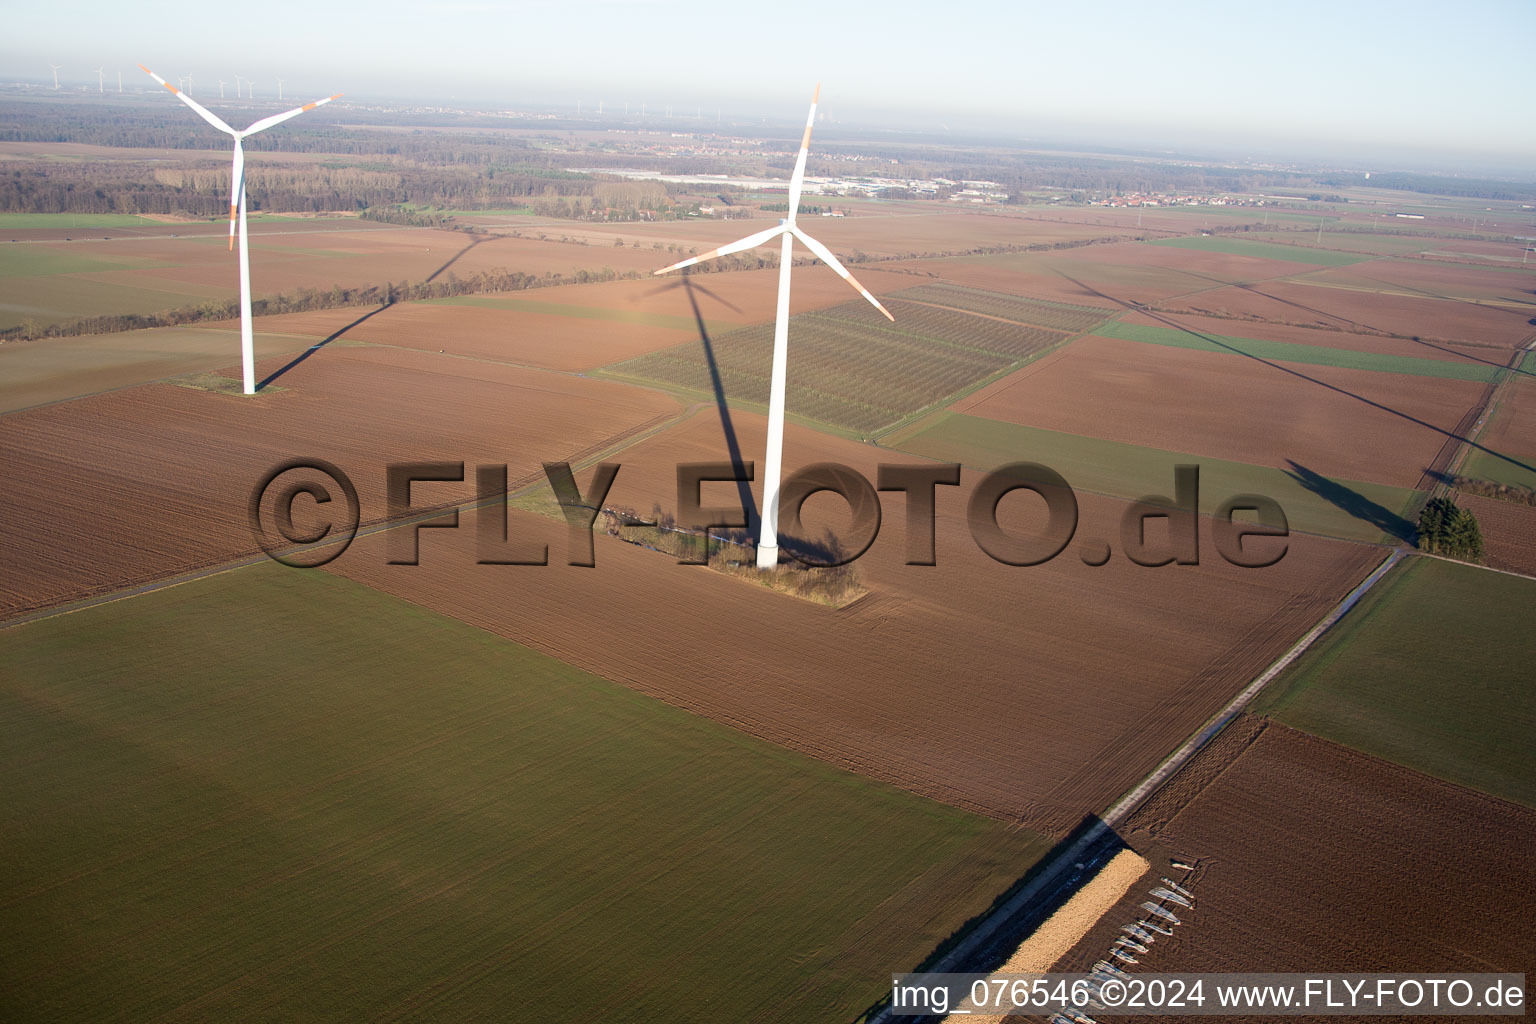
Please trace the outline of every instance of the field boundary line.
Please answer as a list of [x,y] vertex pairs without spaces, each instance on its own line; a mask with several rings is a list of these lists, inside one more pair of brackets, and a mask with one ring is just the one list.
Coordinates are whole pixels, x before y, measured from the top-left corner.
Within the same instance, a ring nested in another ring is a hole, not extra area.
[[[1173,776],[1250,703],[1260,691],[1304,653],[1358,603],[1360,599],[1410,553],[1404,548],[1394,548],[1378,566],[1280,657],[1227,703],[1220,711],[1156,767],[1148,776],[1095,821],[1079,838],[1056,852],[1052,860],[1034,879],[982,921],[951,950],[925,969],[932,973],[952,973],[968,958],[976,954],[1010,921],[1079,861],[1088,862],[1095,847],[1126,817]],[[888,1005],[870,1019],[870,1024],[888,1024],[891,1018]]]

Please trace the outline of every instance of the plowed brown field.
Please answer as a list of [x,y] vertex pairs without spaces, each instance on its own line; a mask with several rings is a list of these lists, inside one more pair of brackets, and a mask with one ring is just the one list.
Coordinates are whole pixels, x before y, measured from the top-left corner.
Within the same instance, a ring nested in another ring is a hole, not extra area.
[[1091,336],[1078,339],[1062,352],[1027,367],[955,404],[957,410],[1010,422],[1235,461],[1289,468],[1292,461],[1324,475],[1413,487],[1456,426],[1486,388],[1480,383],[1310,365],[1281,369],[1238,355],[1149,346],[1139,343]]
[[1250,316],[1275,322],[1345,328],[1358,327],[1407,336],[1471,342],[1507,348],[1520,347],[1533,333],[1529,312],[1498,306],[1473,304],[1409,294],[1383,286],[1379,292],[1290,281],[1273,281],[1246,287],[1219,288],[1160,303],[1169,310]]
[[[265,317],[257,321],[257,330],[325,338],[343,330],[345,339],[567,371],[590,369],[696,339],[696,329],[610,321],[598,319],[465,304],[403,303],[387,308],[348,328],[370,310],[353,308]],[[539,289],[531,296],[557,298],[561,289]]]
[[[480,270],[502,269],[540,276],[546,273],[570,275],[579,270],[649,271],[665,263],[660,254],[628,247],[567,244],[556,241],[496,236],[469,236],[462,233],[421,229],[399,229],[356,233],[277,235],[252,239],[252,289],[257,296],[308,288],[351,287],[422,281],[451,272],[465,278]],[[232,255],[204,240],[190,240],[178,266],[154,269],[114,271],[85,275],[89,279],[118,284],[177,282],[235,287],[235,265]],[[139,242],[129,242],[111,255],[128,255]],[[166,249],[167,242],[156,242],[157,251]]]
[[1454,497],[1458,504],[1471,510],[1476,517],[1485,543],[1485,563],[1491,567],[1536,576],[1536,507],[1504,500],[1460,492]]
[[[364,521],[384,515],[384,466],[388,461],[478,461],[510,464],[511,479],[541,473],[540,461],[571,458],[673,413],[679,407],[667,396],[621,385],[478,361],[383,348],[327,348],[280,377],[282,391],[251,399],[158,383],[12,414],[0,419],[0,444],[7,466],[7,485],[0,499],[0,542],[8,568],[0,585],[0,614],[8,615],[176,574],[257,550],[245,517],[248,495],[266,471],[291,457],[316,456],[337,464],[358,486]],[[418,486],[417,502],[441,501],[474,491],[472,471],[468,483]],[[258,364],[258,377],[283,365],[276,360]]]
[[[1045,244],[1105,237],[1127,232],[1114,227],[1058,223],[1004,214],[983,214],[948,212],[858,215],[841,218],[805,216],[801,223],[805,230],[839,254],[863,253],[882,256],[973,251],[980,247]],[[660,222],[607,228],[626,239],[706,246],[727,242],[772,225],[766,218],[753,221]],[[557,235],[558,229],[549,227],[546,231]],[[819,200],[811,196],[807,201],[814,204]],[[837,205],[836,199],[822,201]]]
[[1508,354],[1492,353],[1482,347],[1455,347],[1439,343],[1359,333],[1350,330],[1313,328],[1263,322],[1201,316],[1184,313],[1173,317],[1163,314],[1152,315],[1126,311],[1118,319],[1124,323],[1166,328],[1174,324],[1192,331],[1211,335],[1248,338],[1398,356],[1442,360],[1482,366],[1506,366]]
[[[470,517],[457,531],[426,531],[419,567],[387,566],[378,538],[363,538],[328,568],[534,647],[634,688],[782,744],[936,798],[1060,834],[1120,794],[1307,628],[1378,557],[1374,549],[1308,537],[1294,537],[1288,556],[1269,570],[1236,570],[1211,553],[1202,565],[1145,570],[1118,556],[1099,569],[1083,565],[1075,546],[1046,566],[1016,569],[991,561],[970,540],[963,517],[963,488],[940,488],[937,567],[905,566],[902,500],[886,495],[886,528],[857,566],[870,595],[840,610],[791,598],[700,567],[678,566],[666,555],[599,537],[594,569],[566,567],[564,524],[529,513],[512,513],[511,535],[550,543],[552,566],[476,566]],[[712,409],[627,449],[608,501],[644,510],[675,507],[676,464],[729,458]],[[786,438],[789,469],[812,461],[840,460],[874,479],[877,460],[914,461],[790,426]],[[1122,505],[1083,494],[1081,537],[1113,536]],[[761,464],[762,418],[737,415],[744,457]],[[836,500],[825,495],[807,504],[807,523],[835,523]],[[706,505],[736,501],[732,484],[705,485]]]
[[1487,432],[1477,440],[1496,451],[1525,455],[1536,454],[1536,379],[1522,374],[1513,379],[1500,397],[1495,413],[1487,427]]
[[1086,246],[1049,252],[905,261],[894,266],[934,275],[958,284],[1044,299],[1122,309],[1128,304],[1173,302],[1174,297],[1216,289],[1228,284],[1264,281],[1316,268],[1301,263],[1128,242]]
[[1167,871],[1168,854],[1200,860],[1193,882],[1184,882],[1196,898],[1194,909],[1174,908],[1183,922],[1170,938],[1160,938],[1130,972],[1481,971],[1529,972],[1536,967],[1529,940],[1529,910],[1536,896],[1536,868],[1529,854],[1536,813],[1277,725],[1240,718],[1131,820],[1122,834],[1156,866],[1056,969],[1081,969],[1105,954],[1122,924],[1137,920],[1148,887]]
[[[1536,299],[1531,290],[1536,284],[1536,268],[1529,268],[1529,273],[1501,265],[1454,263],[1428,258],[1377,260],[1363,264],[1329,269],[1308,279],[1317,283],[1341,284],[1366,288],[1398,291],[1451,301],[1475,303],[1479,300],[1527,310],[1526,317],[1536,315]],[[1450,242],[1443,247],[1446,251],[1458,249],[1462,243]],[[1440,247],[1430,246],[1431,251],[1441,251]]]

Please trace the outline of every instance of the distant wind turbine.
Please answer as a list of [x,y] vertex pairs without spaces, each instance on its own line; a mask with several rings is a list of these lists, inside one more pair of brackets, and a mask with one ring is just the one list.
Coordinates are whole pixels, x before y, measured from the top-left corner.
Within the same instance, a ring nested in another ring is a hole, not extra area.
[[219,80],[220,98],[221,100],[225,99],[225,94],[224,90],[227,83],[225,80]]
[[104,94],[104,67],[100,67],[97,69],[98,79],[98,88],[99,94]]
[[340,93],[282,113],[257,120],[243,131],[236,130],[190,97],[141,64],[141,68],[157,82],[172,92],[212,126],[234,138],[230,222],[230,249],[234,248],[238,233],[242,362],[244,394],[255,394],[255,385],[247,223],[247,208],[244,173],[243,139],[338,98]]
[[277,80],[278,92],[278,98],[281,103],[283,100],[283,86],[286,80],[280,79]]
[[236,77],[237,95],[237,99],[242,97],[241,81],[244,81],[243,77],[237,74]]
[[53,88],[57,91],[60,87],[58,77],[58,71],[62,69],[62,66],[50,64],[53,74],[54,83]]
[[815,91],[790,184],[786,217],[776,226],[657,271],[658,275],[697,264],[703,261],[757,247],[778,238],[782,238],[781,256],[774,340],[761,529],[757,550],[758,569],[772,569],[778,562],[778,506],[782,457],[790,290],[793,242],[796,238],[846,281],[889,320],[894,321],[893,315],[852,276],[828,248],[801,230],[796,222],[808,154],[808,147],[819,98],[819,84]]
[[118,70],[117,74],[118,86],[118,92],[121,94],[123,91],[122,72]]

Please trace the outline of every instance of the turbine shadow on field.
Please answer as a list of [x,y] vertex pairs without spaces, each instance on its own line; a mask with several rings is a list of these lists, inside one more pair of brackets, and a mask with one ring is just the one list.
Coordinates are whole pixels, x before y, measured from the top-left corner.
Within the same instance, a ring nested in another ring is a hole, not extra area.
[[1413,544],[1416,532],[1414,525],[1396,513],[1346,486],[1292,460],[1286,460],[1291,469],[1285,471],[1287,475],[1308,490],[1330,502],[1343,511],[1378,528],[1404,543]]
[[1468,437],[1446,429],[1337,385],[1332,384],[1287,365],[1243,350],[1224,341],[1219,337],[1196,330],[1167,315],[1142,305],[1111,296],[1058,270],[1055,272],[1084,290],[1113,302],[1128,311],[1135,312],[1222,350],[1241,356],[1319,387],[1430,430],[1449,440],[1460,442],[1519,468],[1536,474],[1536,467],[1489,448]]
[[430,283],[449,269],[461,258],[475,247],[490,240],[494,236],[488,235],[480,235],[472,238],[466,246],[450,258],[425,279],[425,283]]
[[300,353],[288,363],[259,382],[257,388],[258,392],[306,360],[317,351],[338,339],[351,330],[376,315],[391,307],[393,303],[387,303],[366,313]]
[[711,339],[695,291],[696,286],[691,281],[690,268],[684,268],[681,281],[691,307],[707,364],[712,388],[731,463],[736,472],[738,493],[748,530],[754,538],[758,536],[760,517],[750,485],[746,477],[744,460],[731,416]]

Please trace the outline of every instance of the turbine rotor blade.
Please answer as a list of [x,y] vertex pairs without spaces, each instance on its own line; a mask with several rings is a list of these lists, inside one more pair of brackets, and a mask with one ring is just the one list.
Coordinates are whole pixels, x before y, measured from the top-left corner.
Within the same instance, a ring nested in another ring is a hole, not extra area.
[[654,276],[697,264],[706,260],[756,247],[781,235],[790,229],[782,223],[774,227],[743,238],[653,272]]
[[232,167],[232,182],[229,233],[229,247],[232,251],[235,245],[238,207],[239,200],[243,190],[243,180],[244,166],[243,145],[237,136],[235,143]]
[[301,113],[308,111],[337,99],[344,94],[336,94],[276,115],[261,119],[253,123],[240,134],[247,136],[254,134],[281,123]]
[[140,68],[153,79],[170,91],[202,117],[206,121],[216,128],[230,135],[239,136],[235,130],[216,115],[202,106],[175,86],[153,72],[143,65],[139,64]]
[[795,237],[807,246],[810,250],[856,290],[889,320],[894,322],[895,318],[841,263],[828,248],[802,231],[796,225],[791,230]]
[[808,149],[819,98],[819,82],[814,93],[790,185],[788,211],[788,222],[794,224],[803,187],[804,174],[808,156]]

